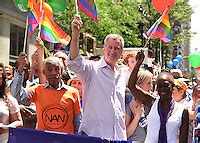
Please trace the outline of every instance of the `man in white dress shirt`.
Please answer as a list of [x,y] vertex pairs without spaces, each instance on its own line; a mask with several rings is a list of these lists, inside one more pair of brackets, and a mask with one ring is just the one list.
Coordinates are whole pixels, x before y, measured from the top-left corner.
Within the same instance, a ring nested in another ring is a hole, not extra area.
[[70,53],[67,61],[69,69],[73,71],[83,82],[83,98],[82,96],[83,104],[83,115],[82,120],[79,131],[86,135],[99,137],[108,139],[113,140],[126,140],[125,113],[125,80],[124,76],[119,68],[116,64],[122,53],[124,45],[124,40],[120,35],[114,34],[110,34],[105,38],[104,43],[104,55],[98,62],[86,60],[80,55],[79,50],[79,44],[78,42],[80,34],[80,30],[83,24],[81,20],[80,16],[76,16],[72,22],[72,36],[70,48]]

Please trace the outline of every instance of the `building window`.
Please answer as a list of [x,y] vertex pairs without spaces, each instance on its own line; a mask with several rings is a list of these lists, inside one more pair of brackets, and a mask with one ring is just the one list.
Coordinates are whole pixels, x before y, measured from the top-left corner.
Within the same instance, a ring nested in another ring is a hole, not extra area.
[[25,28],[23,28],[19,26],[15,25],[11,23],[10,26],[10,55],[14,56],[18,56],[20,52],[24,51],[23,50],[23,48],[24,38]]

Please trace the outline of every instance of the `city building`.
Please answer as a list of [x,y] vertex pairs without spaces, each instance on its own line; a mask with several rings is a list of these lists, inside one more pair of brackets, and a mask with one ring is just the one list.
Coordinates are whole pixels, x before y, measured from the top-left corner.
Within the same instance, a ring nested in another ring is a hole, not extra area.
[[[22,12],[16,8],[13,2],[13,0],[0,0],[0,43],[1,47],[0,58],[0,62],[4,63],[5,64],[9,64],[13,65],[19,54],[19,53],[23,51],[25,33],[26,23],[26,17],[28,13],[26,12]],[[34,51],[37,48],[34,46],[34,42],[36,42],[31,40],[36,38],[35,37],[36,34],[34,34],[32,38],[29,38],[28,34],[27,37],[25,49],[25,51],[27,55],[29,60],[30,60],[30,56]]]

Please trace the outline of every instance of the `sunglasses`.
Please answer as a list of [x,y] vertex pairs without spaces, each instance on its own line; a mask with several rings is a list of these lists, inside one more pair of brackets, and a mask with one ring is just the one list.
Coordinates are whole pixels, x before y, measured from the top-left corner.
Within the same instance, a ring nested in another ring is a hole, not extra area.
[[176,85],[175,87],[176,87],[178,91],[182,90],[182,88],[181,87]]

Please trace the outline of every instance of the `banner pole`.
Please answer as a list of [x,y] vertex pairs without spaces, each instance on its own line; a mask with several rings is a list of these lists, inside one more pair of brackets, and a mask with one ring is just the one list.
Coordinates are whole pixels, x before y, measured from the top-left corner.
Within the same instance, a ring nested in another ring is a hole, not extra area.
[[24,41],[23,45],[24,43],[23,48],[23,53],[27,52],[26,51],[26,44],[27,38],[28,24],[28,17],[27,15],[26,22],[25,33],[24,37]]
[[78,4],[77,0],[75,0],[76,10],[76,15],[79,15],[78,8]]

